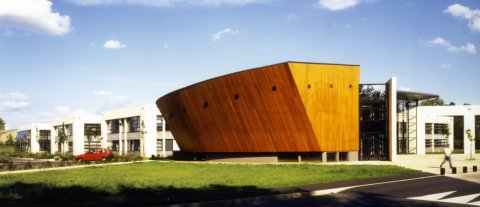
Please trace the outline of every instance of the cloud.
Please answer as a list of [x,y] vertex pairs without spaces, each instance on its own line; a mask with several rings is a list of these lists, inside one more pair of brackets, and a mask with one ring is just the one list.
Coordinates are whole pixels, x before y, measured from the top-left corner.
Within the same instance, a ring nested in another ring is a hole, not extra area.
[[29,108],[31,102],[29,97],[21,93],[15,92],[11,92],[10,94],[4,95],[0,94],[0,111],[12,112],[17,111],[21,111]]
[[476,54],[476,48],[474,44],[472,43],[466,43],[465,45],[459,46],[455,46],[451,44],[451,43],[440,37],[438,37],[435,39],[430,41],[429,43],[436,45],[439,45],[444,47],[447,48],[447,51],[454,52],[466,52],[472,54]]
[[70,17],[66,15],[62,16],[57,12],[53,12],[51,8],[53,4],[47,0],[0,0],[0,27],[11,28],[18,30],[48,35],[63,35],[70,32]]
[[61,114],[66,114],[70,111],[70,107],[66,106],[59,106],[55,108],[55,111]]
[[103,47],[109,49],[117,49],[126,47],[126,45],[125,45],[120,42],[116,40],[112,39],[113,40],[109,40],[105,42]]
[[455,17],[466,19],[469,21],[469,25],[468,25],[472,30],[476,31],[480,31],[480,9],[471,9],[468,7],[458,4],[454,4],[449,6],[445,11],[443,12],[448,13]]
[[296,17],[298,16],[294,13],[289,13],[287,16],[287,20],[290,20],[298,18]]
[[442,68],[450,68],[450,65],[446,63],[442,64],[439,66]]
[[69,0],[78,5],[86,6],[93,5],[137,5],[159,7],[171,7],[177,5],[182,5],[203,6],[220,6],[227,5],[238,6],[242,6],[252,4],[256,4],[268,2],[270,0]]
[[355,6],[361,2],[361,0],[320,0],[317,2],[317,6],[319,6],[322,8],[327,9],[333,11],[338,11],[347,9],[355,7]]
[[95,95],[100,96],[110,96],[113,94],[109,91],[108,91],[101,89],[103,90],[93,91],[94,96]]
[[216,33],[212,34],[213,39],[216,40],[220,39],[223,36],[221,35],[228,34],[233,34],[235,35],[239,33],[238,29],[237,31],[236,29],[235,31],[230,28],[226,28],[226,29],[220,31]]
[[412,90],[408,87],[404,87],[402,86],[398,88],[398,90],[403,91],[410,91]]

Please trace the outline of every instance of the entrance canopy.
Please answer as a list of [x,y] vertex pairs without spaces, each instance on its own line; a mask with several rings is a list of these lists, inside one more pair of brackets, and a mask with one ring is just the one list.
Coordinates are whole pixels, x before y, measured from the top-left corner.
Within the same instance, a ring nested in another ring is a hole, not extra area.
[[397,90],[397,100],[417,101],[420,101],[438,97],[440,96],[433,94],[422,93],[418,92],[407,91],[403,91]]

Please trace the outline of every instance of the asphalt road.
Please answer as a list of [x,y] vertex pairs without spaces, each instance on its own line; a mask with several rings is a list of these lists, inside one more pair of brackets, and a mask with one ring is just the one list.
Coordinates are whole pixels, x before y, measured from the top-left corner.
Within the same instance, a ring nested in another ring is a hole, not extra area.
[[[370,183],[351,183],[347,186],[337,186],[333,188],[317,191],[313,194],[309,193],[304,193],[288,197],[268,197],[203,203],[197,206],[275,206],[332,206],[336,207],[341,206],[414,206],[480,206],[480,184],[449,177],[437,175],[431,175],[426,177],[414,178],[409,178],[398,180],[382,181]],[[472,177],[480,180],[480,173],[476,173]]]

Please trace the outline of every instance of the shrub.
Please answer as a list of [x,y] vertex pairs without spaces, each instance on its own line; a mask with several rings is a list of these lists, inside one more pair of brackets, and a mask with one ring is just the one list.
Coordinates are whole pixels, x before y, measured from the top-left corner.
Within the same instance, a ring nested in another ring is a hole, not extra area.
[[32,166],[30,161],[29,161],[25,164],[24,169],[28,170],[26,169],[33,169],[33,166]]
[[52,162],[48,161],[43,163],[42,163],[40,167],[41,168],[52,168],[53,166]]

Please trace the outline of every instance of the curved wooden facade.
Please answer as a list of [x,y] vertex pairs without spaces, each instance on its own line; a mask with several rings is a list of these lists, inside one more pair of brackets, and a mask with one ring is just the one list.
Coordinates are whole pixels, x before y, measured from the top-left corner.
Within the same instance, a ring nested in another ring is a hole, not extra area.
[[161,112],[164,116],[181,150],[185,152],[324,152],[359,151],[359,113],[358,109],[359,65],[347,65],[289,62],[277,64],[234,73],[204,81],[172,92],[158,99],[156,103]]

